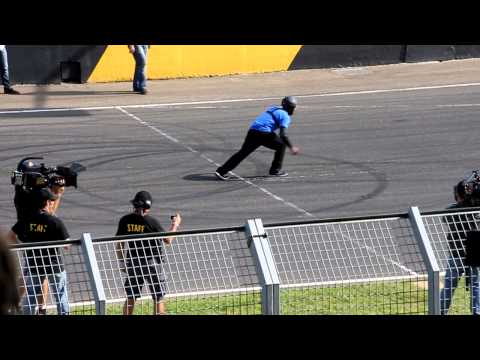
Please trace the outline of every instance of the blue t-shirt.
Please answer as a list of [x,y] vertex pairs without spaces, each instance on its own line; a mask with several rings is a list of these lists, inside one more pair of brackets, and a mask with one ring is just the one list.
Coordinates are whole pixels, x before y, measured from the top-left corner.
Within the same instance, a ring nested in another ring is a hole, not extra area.
[[287,112],[281,107],[277,106],[271,106],[264,112],[257,117],[252,124],[250,128],[258,131],[270,133],[274,131],[279,128],[286,128],[290,125],[291,119]]

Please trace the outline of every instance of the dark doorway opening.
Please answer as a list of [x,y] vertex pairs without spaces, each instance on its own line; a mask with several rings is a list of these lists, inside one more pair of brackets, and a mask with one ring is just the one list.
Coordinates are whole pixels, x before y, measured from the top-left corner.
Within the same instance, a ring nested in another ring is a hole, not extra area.
[[67,62],[62,62],[60,63],[61,71],[61,81],[67,83],[81,83],[81,73],[80,62],[76,61],[65,61]]

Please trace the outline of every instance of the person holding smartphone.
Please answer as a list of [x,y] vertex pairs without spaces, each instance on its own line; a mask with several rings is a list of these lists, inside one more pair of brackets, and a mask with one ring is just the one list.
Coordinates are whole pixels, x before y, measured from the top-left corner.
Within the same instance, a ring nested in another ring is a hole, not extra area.
[[[134,310],[135,302],[141,295],[143,285],[148,282],[153,302],[153,315],[162,315],[166,313],[164,299],[167,290],[163,268],[164,252],[164,244],[171,244],[173,237],[151,239],[124,241],[118,243],[116,247],[117,256],[121,268],[127,275],[124,285],[127,296],[123,311],[124,315],[132,315]],[[149,214],[151,210],[153,199],[148,191],[139,191],[131,202],[133,206],[133,212],[122,217],[119,222],[116,236],[127,235],[166,232],[157,219]],[[169,232],[176,232],[182,220],[179,213],[171,217]]]

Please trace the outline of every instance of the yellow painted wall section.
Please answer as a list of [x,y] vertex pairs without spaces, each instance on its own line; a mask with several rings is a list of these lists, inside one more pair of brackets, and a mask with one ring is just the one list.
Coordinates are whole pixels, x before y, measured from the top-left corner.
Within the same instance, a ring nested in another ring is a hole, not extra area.
[[[278,71],[287,70],[293,60],[300,49],[302,45],[152,45],[149,50],[147,62],[147,78],[152,79],[159,79],[206,76],[252,73]],[[126,45],[109,45],[87,82],[131,81],[133,77],[134,67],[134,60]]]

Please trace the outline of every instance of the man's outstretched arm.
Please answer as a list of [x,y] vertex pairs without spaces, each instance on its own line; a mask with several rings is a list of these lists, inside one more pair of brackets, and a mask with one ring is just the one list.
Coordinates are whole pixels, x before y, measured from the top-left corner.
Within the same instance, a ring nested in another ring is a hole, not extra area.
[[286,128],[281,127],[283,128],[280,128],[280,137],[286,146],[290,149],[292,154],[296,156],[299,152],[299,148],[296,146],[292,145],[288,136],[287,137]]

